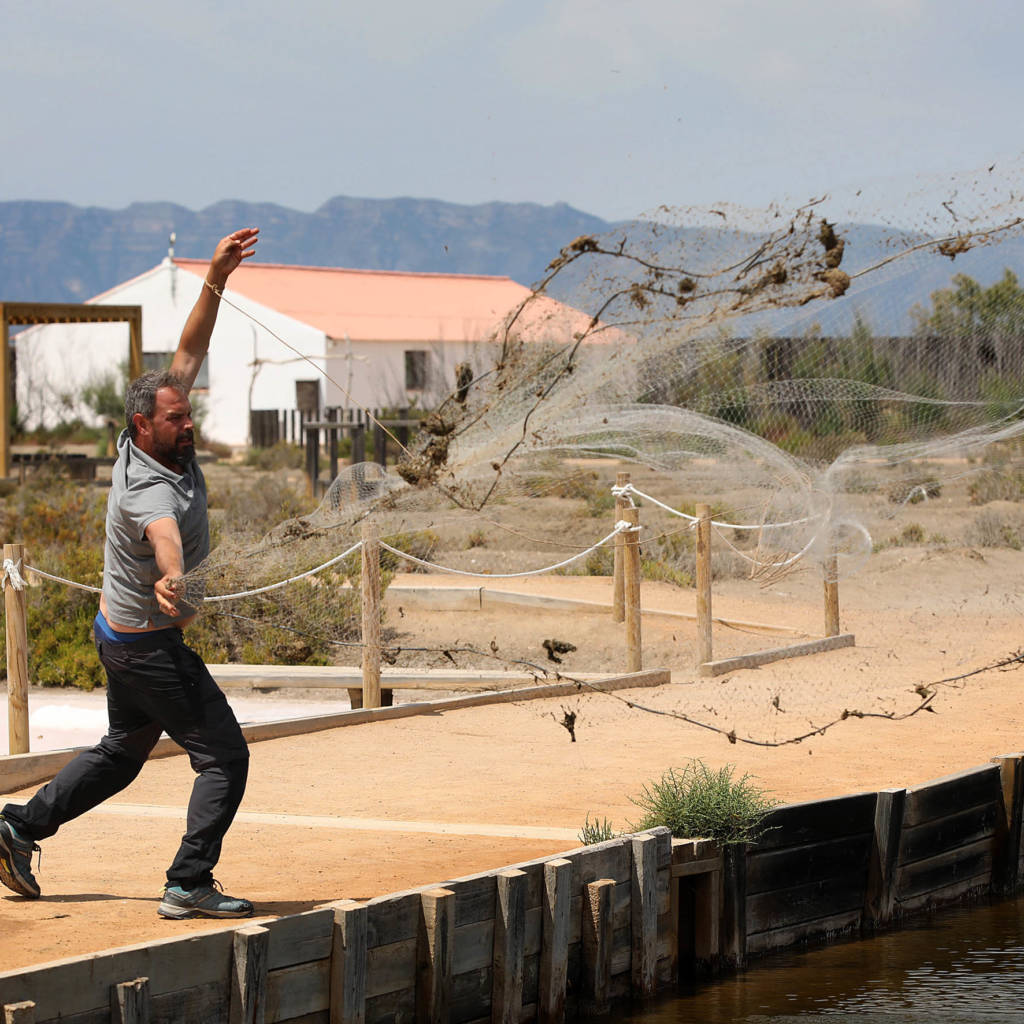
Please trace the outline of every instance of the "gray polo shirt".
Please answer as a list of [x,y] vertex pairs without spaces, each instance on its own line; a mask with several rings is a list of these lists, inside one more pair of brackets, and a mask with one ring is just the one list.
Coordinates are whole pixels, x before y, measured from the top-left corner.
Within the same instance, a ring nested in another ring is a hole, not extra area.
[[103,586],[108,618],[112,622],[138,628],[161,628],[175,624],[175,619],[160,612],[153,588],[162,575],[157,567],[153,548],[145,535],[146,528],[157,519],[169,517],[177,521],[182,540],[185,572],[195,568],[209,553],[209,536],[206,487],[202,472],[194,458],[182,475],[166,468],[136,447],[124,430],[118,441],[118,460],[114,466],[107,510]]

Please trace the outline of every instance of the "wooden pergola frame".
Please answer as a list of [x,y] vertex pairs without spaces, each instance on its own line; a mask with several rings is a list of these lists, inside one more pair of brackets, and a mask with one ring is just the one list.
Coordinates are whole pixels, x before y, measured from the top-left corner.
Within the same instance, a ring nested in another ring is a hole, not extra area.
[[142,374],[142,307],[137,305],[101,305],[22,302],[0,302],[0,423],[0,477],[9,477],[11,468],[10,411],[12,377],[10,363],[10,327],[47,324],[98,323],[127,322],[129,326],[129,375],[132,380]]

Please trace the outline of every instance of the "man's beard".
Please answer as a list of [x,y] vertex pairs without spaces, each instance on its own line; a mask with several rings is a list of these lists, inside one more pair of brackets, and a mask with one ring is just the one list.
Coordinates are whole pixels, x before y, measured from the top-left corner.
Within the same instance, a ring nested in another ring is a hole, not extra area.
[[184,471],[195,457],[194,437],[191,431],[184,435],[174,444],[158,445],[154,451],[157,456],[175,465]]

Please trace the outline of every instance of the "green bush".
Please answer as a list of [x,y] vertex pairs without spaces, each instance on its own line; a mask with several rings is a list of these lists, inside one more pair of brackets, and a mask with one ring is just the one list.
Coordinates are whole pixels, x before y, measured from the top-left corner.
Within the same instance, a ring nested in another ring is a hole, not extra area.
[[578,834],[579,841],[584,845],[592,845],[610,840],[617,836],[611,822],[606,818],[591,822],[588,812],[584,824]]
[[714,772],[697,759],[680,769],[668,769],[658,781],[646,785],[639,796],[630,800],[644,811],[641,821],[629,827],[638,831],[666,825],[676,838],[711,838],[723,843],[756,842],[764,830],[764,818],[777,802],[751,783],[751,775],[745,774],[737,780],[733,778],[734,766],[728,765]]

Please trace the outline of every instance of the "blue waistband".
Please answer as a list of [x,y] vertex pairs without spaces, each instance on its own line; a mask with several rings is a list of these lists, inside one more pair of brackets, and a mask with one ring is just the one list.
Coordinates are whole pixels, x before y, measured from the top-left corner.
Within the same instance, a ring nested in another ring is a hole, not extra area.
[[137,642],[145,638],[171,631],[173,627],[157,630],[138,633],[134,632],[120,632],[112,629],[102,613],[98,611],[94,621],[94,627],[103,639],[112,644],[123,644]]

